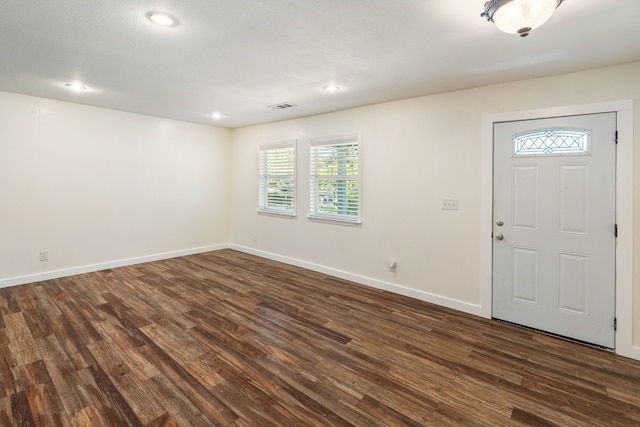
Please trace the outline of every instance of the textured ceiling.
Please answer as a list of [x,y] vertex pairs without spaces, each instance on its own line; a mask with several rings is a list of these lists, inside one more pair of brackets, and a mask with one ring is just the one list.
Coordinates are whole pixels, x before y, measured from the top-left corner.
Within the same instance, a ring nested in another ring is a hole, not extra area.
[[[508,81],[580,70],[640,60],[640,0],[566,0],[547,23],[526,38],[505,34],[479,17],[485,0],[80,0],[2,0],[0,7],[0,90],[195,122],[234,127],[300,117],[369,104]],[[145,15],[150,10],[164,10],[179,18],[180,25],[169,28],[157,27],[146,20]],[[75,80],[83,82],[90,89],[82,93],[72,93],[63,84]],[[298,107],[274,112],[266,107],[283,102],[297,103]],[[332,82],[342,87],[331,95],[321,88]],[[216,122],[210,116],[216,110],[225,116]]]

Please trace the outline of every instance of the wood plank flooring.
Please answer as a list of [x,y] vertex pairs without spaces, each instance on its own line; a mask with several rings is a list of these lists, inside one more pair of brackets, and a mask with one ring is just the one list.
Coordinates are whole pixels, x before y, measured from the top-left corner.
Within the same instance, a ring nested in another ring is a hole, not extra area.
[[497,322],[483,319],[305,270],[229,250],[225,250],[24,285],[0,290],[0,426],[426,426],[640,426],[640,362]]

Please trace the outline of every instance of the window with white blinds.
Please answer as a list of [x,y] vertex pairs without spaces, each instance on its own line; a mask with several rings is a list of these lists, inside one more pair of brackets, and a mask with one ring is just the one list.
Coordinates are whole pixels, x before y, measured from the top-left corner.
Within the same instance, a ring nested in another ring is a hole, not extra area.
[[356,223],[360,223],[360,135],[345,135],[336,137],[312,139],[310,145],[310,218]]
[[296,143],[294,140],[275,144],[263,145],[259,147],[259,201],[258,212],[281,214],[295,216],[295,173],[296,153],[295,154]]

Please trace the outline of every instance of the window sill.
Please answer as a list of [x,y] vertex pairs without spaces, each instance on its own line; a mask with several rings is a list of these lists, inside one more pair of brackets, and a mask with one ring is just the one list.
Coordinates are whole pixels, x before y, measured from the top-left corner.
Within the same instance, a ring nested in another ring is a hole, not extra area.
[[281,211],[267,210],[260,210],[261,209],[257,210],[258,215],[272,216],[286,218],[295,218],[296,214],[294,213]]
[[329,223],[338,225],[349,226],[358,226],[362,224],[359,218],[357,219],[342,218],[338,217],[322,215],[308,215],[308,218],[313,221],[320,222]]

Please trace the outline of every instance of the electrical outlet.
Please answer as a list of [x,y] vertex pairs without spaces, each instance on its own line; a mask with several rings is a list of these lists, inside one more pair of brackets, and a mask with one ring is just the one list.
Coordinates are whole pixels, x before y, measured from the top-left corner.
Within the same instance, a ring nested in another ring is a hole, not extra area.
[[452,210],[457,211],[458,209],[458,200],[456,199],[442,199],[442,209],[445,210]]
[[42,261],[47,261],[48,259],[48,250],[41,250],[39,254],[39,260]]

